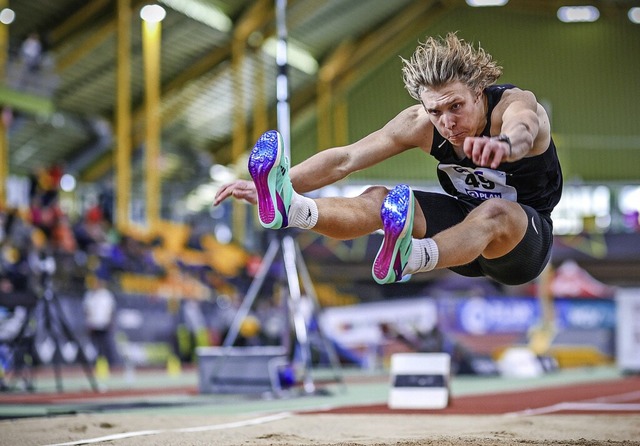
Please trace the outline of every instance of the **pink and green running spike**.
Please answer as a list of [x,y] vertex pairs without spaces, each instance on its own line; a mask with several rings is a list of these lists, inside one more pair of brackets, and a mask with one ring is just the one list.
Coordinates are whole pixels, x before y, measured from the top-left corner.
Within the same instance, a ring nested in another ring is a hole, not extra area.
[[412,231],[414,215],[414,199],[412,190],[409,186],[400,184],[390,191],[383,202],[381,209],[381,217],[383,222],[384,238],[373,264],[372,273],[374,280],[378,283],[383,284],[401,281],[403,277],[403,270],[407,264],[412,247]]
[[251,152],[248,163],[248,170],[256,186],[259,218],[263,227],[270,229],[276,229],[288,227],[288,214],[293,190],[289,175],[289,160],[283,154],[284,149],[282,136],[275,129],[266,132],[259,138]]

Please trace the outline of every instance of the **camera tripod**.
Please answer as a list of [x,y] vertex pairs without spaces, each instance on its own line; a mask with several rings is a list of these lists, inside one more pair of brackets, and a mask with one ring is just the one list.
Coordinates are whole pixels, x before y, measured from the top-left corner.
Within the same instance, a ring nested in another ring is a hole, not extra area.
[[[48,358],[53,365],[56,383],[57,392],[63,392],[61,367],[65,357],[65,352],[71,351],[77,353],[79,361],[90,384],[93,391],[99,392],[99,387],[93,373],[92,367],[80,342],[65,317],[63,309],[53,285],[53,274],[55,270],[55,261],[51,255],[38,259],[32,267],[39,276],[40,280],[39,298],[32,315],[37,321],[39,326],[36,330],[35,340],[44,339],[39,350],[48,350],[44,352],[37,352],[43,363]],[[38,316],[42,320],[37,320]]]
[[[311,373],[312,359],[309,331],[301,305],[302,301],[301,282],[306,295],[311,301],[313,310],[311,316],[316,318],[319,306],[313,285],[307,268],[303,260],[300,249],[288,230],[283,230],[284,236],[274,236],[270,242],[259,269],[245,296],[243,301],[236,314],[224,340],[222,346],[227,349],[232,348],[240,331],[240,326],[248,314],[254,302],[279,251],[281,251],[288,288],[287,304],[285,309],[290,317],[299,352],[299,359],[303,366],[302,382],[304,394],[314,394],[317,390]],[[317,327],[319,337],[333,370],[335,381],[343,384],[338,356],[331,342],[327,339],[318,322]],[[224,356],[219,361],[224,363]]]
[[[305,394],[315,394],[317,390],[311,374],[312,361],[310,335],[302,305],[301,282],[312,307],[310,320],[316,323],[321,343],[333,368],[336,381],[344,385],[339,369],[339,360],[333,344],[325,337],[317,317],[319,306],[310,276],[302,257],[300,250],[289,229],[279,231],[271,240],[259,269],[226,335],[223,345],[227,352],[234,344],[239,333],[241,325],[250,310],[279,251],[281,250],[288,288],[287,305],[283,305],[291,322],[298,349],[299,359],[303,366],[303,389]],[[282,136],[285,156],[290,157],[290,114],[288,84],[287,37],[286,16],[287,0],[274,0],[277,34],[278,40],[276,62],[278,68],[276,86],[278,129]],[[225,359],[225,354],[218,361],[217,366],[214,370],[214,375],[220,372]],[[290,339],[285,346],[294,350]]]

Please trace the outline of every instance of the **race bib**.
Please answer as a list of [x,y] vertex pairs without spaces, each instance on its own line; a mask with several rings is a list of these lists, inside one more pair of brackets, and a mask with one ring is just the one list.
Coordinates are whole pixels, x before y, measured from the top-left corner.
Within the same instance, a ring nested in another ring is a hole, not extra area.
[[473,168],[460,166],[453,164],[439,164],[438,169],[446,173],[450,179],[455,189],[461,193],[477,199],[486,200],[492,198],[502,198],[511,201],[517,201],[517,192],[515,188],[506,184],[506,173],[501,171],[482,167]]

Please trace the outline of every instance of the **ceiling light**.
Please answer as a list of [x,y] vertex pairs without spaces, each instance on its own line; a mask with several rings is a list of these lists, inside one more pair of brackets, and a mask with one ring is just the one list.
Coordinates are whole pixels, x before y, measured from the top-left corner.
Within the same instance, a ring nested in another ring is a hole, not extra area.
[[75,177],[69,174],[65,174],[60,178],[60,182],[59,185],[61,190],[67,192],[71,192],[75,189],[76,185],[76,181]]
[[217,7],[209,3],[197,0],[161,0],[162,3],[183,14],[206,25],[225,33],[231,31],[233,25],[232,20]]
[[15,13],[12,9],[8,8],[4,8],[0,13],[0,22],[6,25],[8,25],[12,23],[15,19]]
[[574,22],[594,22],[599,18],[600,14],[598,9],[593,6],[566,6],[558,8],[557,15],[558,19],[565,23]]
[[[318,69],[318,63],[311,54],[290,40],[287,40],[287,63],[291,66],[296,68],[310,75],[314,75]],[[272,37],[264,41],[263,50],[272,57],[276,58],[278,54],[277,48],[278,42],[276,38]]]
[[232,170],[225,166],[219,164],[215,164],[211,166],[209,172],[210,178],[215,182],[222,184],[230,182],[236,179],[236,176]]
[[630,9],[629,8],[628,14],[629,20],[634,23],[636,24],[640,24],[640,7],[634,7]]
[[157,23],[162,21],[166,15],[166,10],[159,5],[153,5],[147,5],[142,8],[140,12],[140,17],[145,21],[151,23]]
[[466,0],[466,3],[470,6],[474,7],[497,6],[503,6],[507,4],[509,0]]

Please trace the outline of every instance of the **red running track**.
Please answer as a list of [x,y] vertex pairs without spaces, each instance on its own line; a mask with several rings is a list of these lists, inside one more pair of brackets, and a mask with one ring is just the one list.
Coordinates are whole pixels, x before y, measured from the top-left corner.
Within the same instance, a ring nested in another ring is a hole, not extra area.
[[630,376],[618,380],[594,382],[586,384],[555,386],[515,392],[504,392],[460,397],[452,396],[448,408],[433,410],[399,409],[389,409],[386,404],[359,406],[348,406],[319,411],[312,411],[304,413],[361,414],[423,414],[427,413],[442,414],[507,414],[512,413],[528,415],[556,413],[571,414],[601,414],[605,413],[628,414],[640,414],[640,376]]

